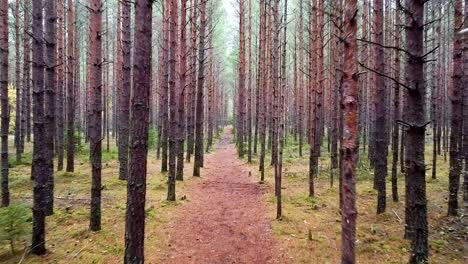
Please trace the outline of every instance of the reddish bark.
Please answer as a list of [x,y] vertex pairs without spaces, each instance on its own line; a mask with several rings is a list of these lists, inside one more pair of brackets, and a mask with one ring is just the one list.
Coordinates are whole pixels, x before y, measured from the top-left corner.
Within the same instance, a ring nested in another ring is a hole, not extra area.
[[178,138],[177,133],[178,129],[177,108],[177,88],[176,84],[177,74],[176,70],[177,64],[177,60],[176,56],[178,47],[177,35],[178,15],[178,0],[169,0],[170,5],[169,8],[170,12],[169,19],[169,36],[170,40],[169,51],[169,114],[170,121],[169,134],[169,167],[167,200],[171,201],[175,201],[176,197],[175,187],[176,189],[176,162],[178,146],[177,142]]
[[90,228],[93,232],[101,229],[101,175],[102,165],[101,161],[102,155],[102,112],[103,104],[102,100],[103,96],[102,69],[102,4],[101,0],[89,0],[89,7],[89,68],[90,72],[89,81],[89,89],[90,95],[88,99],[89,115],[89,133],[90,155],[92,178],[91,197]]
[[245,60],[245,21],[244,0],[240,0],[239,3],[239,51],[238,84],[238,98],[237,111],[236,122],[237,142],[239,157],[242,158],[244,157],[244,141],[245,135],[244,131],[245,115],[245,83],[246,79]]
[[197,9],[198,4],[197,0],[193,0],[192,3],[191,13],[190,46],[191,61],[190,62],[190,83],[188,91],[187,110],[187,152],[186,159],[189,163],[193,154],[194,146],[194,138],[195,116],[196,97],[197,77],[197,49],[196,45],[197,35]]
[[[386,187],[387,165],[388,139],[386,125],[386,101],[385,80],[383,76],[376,74],[374,81],[375,97],[375,117],[374,138],[375,142],[374,151],[374,159],[375,165],[374,169],[375,179],[375,186],[378,192],[377,205],[377,213],[379,214],[385,212],[386,208]],[[385,54],[382,45],[384,45],[383,38],[383,0],[374,0],[373,4],[374,12],[373,20],[375,36],[374,56],[374,69],[380,73],[385,73]]]
[[118,136],[119,160],[120,164],[119,171],[119,179],[126,180],[128,176],[129,140],[130,114],[130,102],[131,80],[131,35],[131,19],[130,15],[131,11],[131,3],[124,1],[120,3],[121,11],[121,22],[119,36],[121,41],[118,44],[119,59],[121,63],[118,67],[121,74],[119,77],[118,92],[119,93],[118,100],[118,113],[119,121],[118,132],[119,138]]
[[179,77],[179,91],[178,114],[179,119],[178,126],[178,139],[177,167],[176,180],[183,180],[184,164],[184,143],[186,123],[185,109],[186,105],[186,100],[187,78],[187,46],[186,29],[187,23],[186,19],[187,15],[186,8],[187,10],[187,0],[181,0],[181,9],[180,36],[180,47],[179,52],[180,56]]
[[195,154],[194,169],[193,176],[200,176],[200,168],[203,167],[203,144],[204,136],[203,129],[204,117],[203,88],[204,90],[205,75],[204,71],[205,69],[204,65],[205,59],[205,44],[206,18],[206,5],[207,1],[202,1],[200,9],[200,30],[199,34],[198,55],[198,73],[196,101],[196,115],[195,138]]
[[74,81],[74,67],[75,63],[74,48],[75,44],[74,31],[74,23],[73,2],[72,0],[68,0],[67,10],[68,8],[67,17],[67,28],[68,32],[67,49],[68,54],[67,65],[67,157],[66,172],[74,172],[75,141],[74,137],[75,129],[75,97],[73,79]]
[[147,150],[149,122],[149,103],[151,83],[151,61],[152,13],[152,0],[137,0],[135,4],[135,44],[133,66],[133,88],[131,104],[131,115],[130,144],[131,148],[130,153],[130,168],[127,189],[128,194],[127,199],[126,222],[125,235],[125,252],[124,263],[144,263],[145,210],[147,161],[148,148]]
[[343,116],[343,130],[346,131],[343,136],[343,164],[342,187],[343,198],[342,217],[341,223],[342,227],[342,263],[350,264],[355,263],[356,219],[357,217],[355,177],[356,179],[355,169],[358,150],[358,114],[359,104],[358,100],[359,92],[358,82],[357,49],[356,39],[357,31],[357,16],[358,9],[357,4],[357,0],[349,0],[345,2],[344,17],[344,34],[346,37],[344,45],[343,84],[343,98],[342,102]]
[[[461,145],[462,147],[462,99],[464,83],[463,82],[463,66],[462,62],[463,56],[463,38],[461,34],[454,34],[453,55],[453,70],[452,81],[453,83],[450,92],[451,109],[452,109],[450,124],[451,131],[450,136],[450,161],[448,214],[454,216],[458,214],[458,196],[460,181],[460,177],[462,166]],[[463,0],[455,0],[455,8],[454,31],[457,32],[461,30],[463,25]]]
[[57,0],[57,25],[58,23],[57,32],[57,74],[56,97],[56,112],[55,116],[56,126],[55,138],[57,159],[57,171],[63,171],[64,151],[64,90],[65,80],[64,82],[65,75],[65,71],[64,36],[63,24],[64,26],[64,0]]

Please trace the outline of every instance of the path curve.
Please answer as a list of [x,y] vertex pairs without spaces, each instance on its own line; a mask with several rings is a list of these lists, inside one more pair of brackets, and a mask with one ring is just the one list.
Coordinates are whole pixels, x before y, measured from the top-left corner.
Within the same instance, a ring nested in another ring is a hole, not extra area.
[[168,224],[165,231],[169,243],[163,263],[182,264],[186,263],[209,264],[249,263],[285,263],[276,241],[272,238],[270,222],[266,214],[266,205],[263,198],[265,190],[249,175],[249,171],[244,162],[238,159],[234,145],[230,144],[232,136],[228,130],[218,145],[215,153],[205,156],[205,167],[202,171],[203,179],[193,185],[187,193],[188,202],[180,207],[173,221]]

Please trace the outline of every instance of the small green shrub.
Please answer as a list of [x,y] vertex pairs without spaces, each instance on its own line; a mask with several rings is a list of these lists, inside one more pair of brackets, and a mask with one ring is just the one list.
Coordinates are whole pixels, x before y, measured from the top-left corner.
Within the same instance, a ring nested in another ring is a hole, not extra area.
[[14,252],[14,242],[19,240],[23,238],[29,234],[31,229],[31,210],[27,207],[23,205],[12,205],[8,207],[0,208],[0,241],[8,241],[10,245],[12,253]]
[[149,131],[148,145],[149,149],[155,149],[156,147],[157,137],[157,133],[156,129],[152,128]]

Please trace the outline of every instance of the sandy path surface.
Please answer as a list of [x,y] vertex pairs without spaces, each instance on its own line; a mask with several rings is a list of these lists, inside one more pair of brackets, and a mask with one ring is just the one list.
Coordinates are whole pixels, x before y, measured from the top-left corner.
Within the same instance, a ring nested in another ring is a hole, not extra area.
[[169,243],[163,263],[195,263],[199,264],[258,263],[285,263],[278,246],[271,233],[270,221],[266,214],[266,206],[263,198],[264,190],[249,174],[249,169],[237,157],[235,146],[231,144],[231,132],[226,132],[218,145],[215,153],[205,156],[205,167],[202,171],[203,179],[195,184],[187,193],[188,202],[180,207],[173,221],[168,224],[165,231]]

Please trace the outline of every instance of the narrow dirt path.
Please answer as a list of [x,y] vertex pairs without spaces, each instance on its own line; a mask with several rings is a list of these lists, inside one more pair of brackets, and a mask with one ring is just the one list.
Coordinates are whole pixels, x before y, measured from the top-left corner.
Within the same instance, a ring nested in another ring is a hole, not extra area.
[[194,263],[201,264],[256,263],[285,263],[278,246],[272,236],[269,220],[266,215],[266,206],[263,200],[264,189],[250,176],[247,167],[238,159],[234,145],[230,144],[232,134],[227,130],[218,146],[216,152],[205,157],[205,167],[202,172],[203,180],[195,184],[187,193],[188,202],[179,208],[175,218],[168,226],[165,232],[169,241],[166,258],[162,263]]

